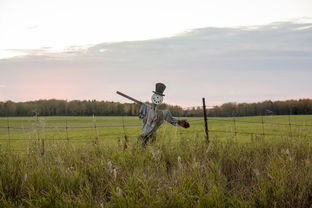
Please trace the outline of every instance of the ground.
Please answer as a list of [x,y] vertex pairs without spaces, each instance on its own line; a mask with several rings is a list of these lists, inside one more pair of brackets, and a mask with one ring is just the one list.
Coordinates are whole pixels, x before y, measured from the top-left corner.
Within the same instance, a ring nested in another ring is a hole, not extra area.
[[208,118],[210,144],[206,142],[202,118],[190,118],[191,129],[184,129],[164,124],[157,134],[157,141],[144,149],[136,145],[136,136],[139,132],[141,122],[135,117],[68,117],[0,118],[1,133],[0,166],[0,207],[310,207],[312,203],[312,151],[311,146],[312,134],[311,130],[312,116],[261,116],[259,117],[225,118]]

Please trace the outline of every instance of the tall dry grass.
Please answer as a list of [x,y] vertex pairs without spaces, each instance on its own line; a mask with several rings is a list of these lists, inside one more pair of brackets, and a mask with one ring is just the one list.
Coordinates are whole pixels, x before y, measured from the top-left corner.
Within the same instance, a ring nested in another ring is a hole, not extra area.
[[35,146],[26,154],[18,154],[1,149],[0,154],[0,207],[293,207],[310,207],[312,203],[312,160],[311,141],[307,139],[285,138],[272,140],[266,139],[258,139],[248,143],[241,143],[231,139],[224,141],[213,140],[208,148],[204,142],[197,141],[174,143],[164,143],[162,139],[144,149],[132,144],[125,150],[122,145],[114,147],[109,147],[100,144],[94,145],[77,146],[66,143],[50,146],[42,156]]

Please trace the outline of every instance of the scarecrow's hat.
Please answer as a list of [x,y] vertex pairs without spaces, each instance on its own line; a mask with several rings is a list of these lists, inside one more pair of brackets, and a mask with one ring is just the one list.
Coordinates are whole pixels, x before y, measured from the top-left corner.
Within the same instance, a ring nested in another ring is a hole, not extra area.
[[163,83],[156,83],[156,91],[153,91],[153,93],[163,96],[165,96],[163,93],[166,87]]

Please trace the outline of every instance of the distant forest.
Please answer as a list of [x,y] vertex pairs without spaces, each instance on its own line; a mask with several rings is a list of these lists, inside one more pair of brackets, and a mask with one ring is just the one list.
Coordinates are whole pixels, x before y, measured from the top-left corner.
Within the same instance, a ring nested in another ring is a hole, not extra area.
[[[133,116],[137,115],[139,106],[136,104],[113,102],[90,100],[85,100],[81,101],[77,100],[70,101],[51,99],[49,100],[42,100],[23,102],[14,102],[10,101],[0,102],[0,116],[32,116],[36,115],[43,116],[89,116],[93,115],[102,116],[118,116],[122,115],[129,116]],[[244,116],[269,115],[285,115],[312,114],[312,99],[301,99],[299,100],[275,101],[268,101],[253,103],[228,103],[208,109],[208,116],[215,117]],[[167,108],[171,110],[172,114],[180,117],[184,116],[189,117],[202,116],[203,112],[202,107],[198,106],[198,107],[183,109],[182,107],[163,104],[158,107],[161,109]]]

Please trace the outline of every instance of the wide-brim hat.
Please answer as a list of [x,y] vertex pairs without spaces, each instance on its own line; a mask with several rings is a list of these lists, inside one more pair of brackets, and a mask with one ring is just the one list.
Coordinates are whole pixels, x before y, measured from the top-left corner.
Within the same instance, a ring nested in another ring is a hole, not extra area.
[[166,87],[163,83],[156,83],[156,90],[152,92],[161,96],[165,96],[163,93]]

